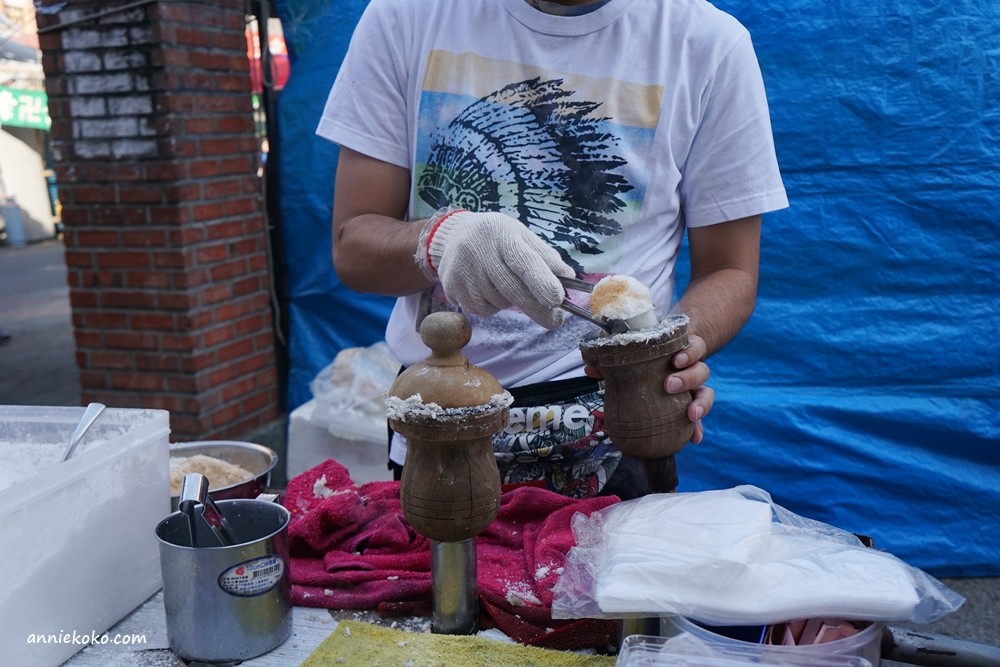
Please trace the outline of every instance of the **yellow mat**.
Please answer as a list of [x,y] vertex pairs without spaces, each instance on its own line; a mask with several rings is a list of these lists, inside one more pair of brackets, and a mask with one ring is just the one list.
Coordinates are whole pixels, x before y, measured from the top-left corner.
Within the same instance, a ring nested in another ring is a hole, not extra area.
[[425,633],[412,633],[353,620],[343,620],[325,641],[302,663],[302,667],[563,667],[613,667],[616,659],[611,656],[588,655],[550,650],[471,636],[460,636]]

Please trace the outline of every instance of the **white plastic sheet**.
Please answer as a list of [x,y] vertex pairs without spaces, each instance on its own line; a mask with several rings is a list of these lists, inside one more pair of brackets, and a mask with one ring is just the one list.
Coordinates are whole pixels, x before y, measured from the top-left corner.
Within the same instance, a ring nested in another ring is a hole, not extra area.
[[714,625],[750,625],[776,623],[798,618],[824,617],[877,621],[932,622],[958,608],[964,599],[927,574],[888,553],[865,547],[854,534],[795,514],[773,503],[768,493],[751,485],[725,490],[653,495],[618,504],[587,517],[577,515],[573,527],[576,542],[554,591],[553,614],[555,618],[595,617],[600,618],[676,614]]

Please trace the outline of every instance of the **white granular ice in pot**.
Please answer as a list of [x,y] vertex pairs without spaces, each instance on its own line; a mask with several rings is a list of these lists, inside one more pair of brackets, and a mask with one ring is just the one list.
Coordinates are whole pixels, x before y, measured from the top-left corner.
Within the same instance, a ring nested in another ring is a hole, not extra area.
[[0,489],[4,489],[19,482],[30,478],[59,463],[64,450],[64,446],[47,446],[36,443],[0,442]]
[[217,489],[235,484],[254,478],[254,473],[240,466],[218,458],[201,454],[188,457],[170,457],[170,487],[172,496],[179,496],[184,478],[188,473],[200,473],[209,480],[209,489]]

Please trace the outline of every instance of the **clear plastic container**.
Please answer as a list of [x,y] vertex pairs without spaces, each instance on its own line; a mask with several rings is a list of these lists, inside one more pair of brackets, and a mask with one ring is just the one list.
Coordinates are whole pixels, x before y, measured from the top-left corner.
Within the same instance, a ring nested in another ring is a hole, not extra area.
[[[751,652],[763,658],[778,659],[785,655],[795,656],[804,655],[808,657],[841,656],[853,656],[863,658],[874,667],[879,667],[881,654],[881,640],[884,624],[875,621],[853,636],[825,643],[799,646],[786,646],[768,645],[740,640],[723,635],[701,626],[681,616],[666,616],[661,619],[661,634],[668,637],[687,632],[694,637],[714,646]],[[807,665],[815,664],[806,662]]]
[[623,640],[615,667],[744,667],[751,664],[760,667],[872,667],[871,663],[863,657],[851,655],[824,655],[810,652],[794,651],[771,651],[774,647],[743,643],[743,646],[718,642],[704,643],[699,640],[691,642],[677,642],[676,638],[641,635],[632,635]]
[[84,413],[83,407],[0,406],[0,465],[6,472],[0,502],[3,524],[0,539],[4,576],[0,578],[0,625],[5,637],[0,643],[0,665],[52,666],[61,664],[95,638],[99,642],[107,630],[161,588],[159,556],[154,527],[170,510],[168,445],[169,417],[168,411],[107,408],[88,431],[71,459],[61,462],[69,437]]

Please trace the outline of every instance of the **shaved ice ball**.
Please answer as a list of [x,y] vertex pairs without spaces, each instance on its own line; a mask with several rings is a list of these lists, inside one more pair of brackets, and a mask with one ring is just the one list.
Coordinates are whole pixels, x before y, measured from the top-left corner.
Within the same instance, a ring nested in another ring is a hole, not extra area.
[[628,321],[633,329],[657,324],[656,315],[649,288],[637,279],[624,275],[609,275],[600,280],[595,286],[590,296],[589,309],[595,316]]

